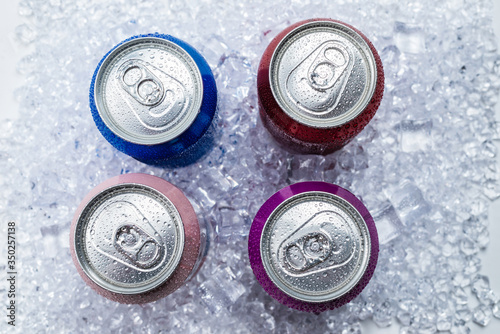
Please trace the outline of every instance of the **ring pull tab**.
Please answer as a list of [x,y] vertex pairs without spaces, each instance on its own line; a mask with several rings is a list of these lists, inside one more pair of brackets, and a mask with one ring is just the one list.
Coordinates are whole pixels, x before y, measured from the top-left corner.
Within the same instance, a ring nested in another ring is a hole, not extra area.
[[285,252],[285,258],[286,262],[290,268],[298,273],[302,272],[322,262],[324,262],[331,252],[331,240],[323,233],[319,232],[317,233],[311,233],[292,243],[287,246]]
[[[89,237],[96,250],[105,256],[111,258],[136,270],[152,270],[159,264],[165,256],[166,248],[161,237],[141,211],[135,204],[124,200],[117,200],[101,208],[91,226]],[[109,242],[102,242],[103,239]]]
[[346,86],[354,65],[354,57],[351,51],[340,41],[334,40],[330,40],[321,44],[295,66],[289,73],[286,78],[286,90],[287,94],[296,107],[307,113],[311,114],[315,116],[327,114],[334,110],[338,104]]
[[159,103],[163,99],[164,93],[164,88],[162,83],[152,72],[148,70],[143,61],[136,59],[130,59],[122,64],[118,70],[119,81],[123,90],[124,90],[134,98],[138,102],[147,106],[153,106]]
[[350,61],[350,56],[346,48],[337,42],[331,41],[323,44],[309,68],[308,73],[309,84],[315,89],[322,91],[332,88],[346,69]]
[[137,267],[143,269],[148,269],[154,266],[160,258],[160,249],[161,247],[155,239],[147,234],[143,229],[133,224],[125,224],[120,226],[115,230],[113,244],[117,251],[125,256]]
[[175,126],[175,122],[184,111],[189,107],[190,103],[186,88],[181,82],[169,74],[147,62],[137,59],[130,59],[122,63],[118,69],[115,78],[118,83],[116,84],[124,90],[119,92],[125,103],[143,127],[148,130],[153,131],[164,131]]
[[354,241],[354,233],[345,219],[338,214],[332,211],[323,211],[314,215],[297,229],[286,239],[280,244],[278,254],[278,263],[283,263],[282,267],[289,274],[295,276],[304,276],[313,273],[335,268],[342,266],[349,262],[354,255],[356,248]]

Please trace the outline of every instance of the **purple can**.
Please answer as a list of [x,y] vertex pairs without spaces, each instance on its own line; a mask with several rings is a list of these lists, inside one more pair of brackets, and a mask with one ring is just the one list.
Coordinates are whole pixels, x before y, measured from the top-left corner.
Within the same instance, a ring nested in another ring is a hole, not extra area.
[[302,311],[318,313],[344,305],[357,296],[369,282],[375,270],[379,248],[377,232],[373,219],[367,209],[358,198],[342,187],[324,182],[301,182],[283,188],[268,199],[259,210],[251,226],[248,245],[251,266],[257,279],[266,292],[279,302],[289,307]]

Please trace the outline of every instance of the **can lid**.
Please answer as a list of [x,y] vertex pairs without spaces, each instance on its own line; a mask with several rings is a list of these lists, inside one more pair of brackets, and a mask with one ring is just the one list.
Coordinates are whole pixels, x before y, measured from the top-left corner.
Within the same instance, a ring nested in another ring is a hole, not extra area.
[[201,73],[195,62],[185,49],[173,42],[162,38],[149,36],[132,39],[118,46],[107,55],[99,69],[95,80],[94,93],[98,112],[106,126],[116,135],[128,142],[145,145],[153,145],[167,142],[177,137],[190,127],[200,110],[203,94],[203,85]]
[[301,25],[290,32],[280,41],[271,58],[269,72],[271,89],[274,97],[280,107],[286,114],[299,123],[316,128],[326,128],[335,127],[346,123],[358,116],[368,105],[375,91],[377,78],[377,72],[375,58],[367,42],[353,29],[339,22],[327,21],[314,21]]
[[260,243],[260,253],[265,271],[273,283],[287,295],[298,300],[315,303],[327,302],[339,298],[355,287],[363,276],[368,266],[371,250],[371,240],[367,225],[362,216],[348,201],[336,195],[320,191],[308,191],[290,197],[277,206],[265,223]]
[[184,249],[184,227],[179,213],[174,205],[165,195],[150,187],[142,184],[126,183],[105,189],[90,200],[81,213],[75,227],[74,247],[77,259],[83,271],[96,284],[109,291],[122,294],[137,294],[149,291],[159,286],[170,278],[178,266]]

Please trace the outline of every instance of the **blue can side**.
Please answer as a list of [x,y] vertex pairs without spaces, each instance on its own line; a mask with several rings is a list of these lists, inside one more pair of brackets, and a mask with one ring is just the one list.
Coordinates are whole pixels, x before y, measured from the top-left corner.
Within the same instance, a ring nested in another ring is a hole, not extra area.
[[[118,150],[138,160],[147,164],[168,167],[180,167],[194,163],[213,148],[215,139],[216,127],[214,120],[217,107],[217,92],[215,80],[207,61],[193,47],[181,40],[169,35],[155,33],[134,36],[121,42],[111,49],[100,61],[94,73],[91,83],[89,95],[89,102],[92,115],[96,126],[107,141]],[[197,65],[201,74],[203,83],[203,97],[199,113],[191,126],[179,136],[171,141],[154,145],[142,145],[129,142],[113,133],[105,124],[98,112],[95,100],[94,89],[98,71],[109,54],[120,45],[134,39],[144,37],[152,37],[165,39],[182,47],[193,59]]]

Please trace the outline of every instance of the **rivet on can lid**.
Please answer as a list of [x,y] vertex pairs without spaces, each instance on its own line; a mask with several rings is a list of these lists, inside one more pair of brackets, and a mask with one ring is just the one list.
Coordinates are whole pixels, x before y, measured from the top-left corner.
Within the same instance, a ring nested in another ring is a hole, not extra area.
[[348,122],[360,114],[370,102],[375,91],[377,80],[377,69],[374,56],[367,42],[354,30],[338,22],[328,21],[314,21],[301,25],[290,32],[280,41],[271,58],[269,71],[272,94],[280,107],[286,114],[299,123],[316,128],[329,128],[338,126]]
[[169,199],[153,188],[140,184],[127,183],[108,188],[98,194],[88,203],[79,216],[75,229],[75,249],[76,257],[85,274],[95,283],[106,290],[122,294],[137,294],[153,290],[169,279],[179,264],[184,248],[184,228],[179,212]]
[[305,302],[318,303],[334,300],[346,294],[356,286],[365,273],[370,259],[371,243],[368,228],[361,214],[346,200],[333,194],[320,191],[308,191],[291,197],[280,204],[271,214],[264,225],[260,246],[260,252],[265,271],[273,283],[288,296]]
[[120,45],[111,52],[103,62],[97,74],[94,90],[98,112],[103,121],[112,132],[121,138],[131,143],[147,145],[153,145],[167,142],[177,137],[187,130],[194,121],[200,110],[203,94],[203,84],[201,74],[195,62],[188,52],[178,45],[166,39],[154,37],[140,37],[128,41]]

